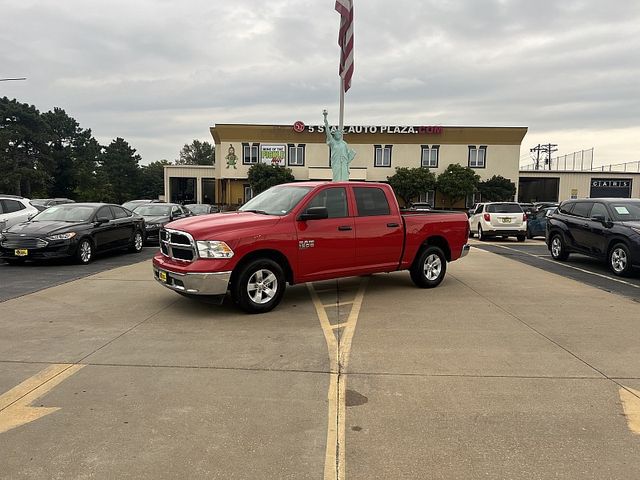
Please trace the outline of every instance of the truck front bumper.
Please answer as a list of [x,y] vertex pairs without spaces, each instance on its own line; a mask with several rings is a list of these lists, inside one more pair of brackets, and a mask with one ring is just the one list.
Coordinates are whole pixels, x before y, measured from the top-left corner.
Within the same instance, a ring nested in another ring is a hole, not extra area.
[[163,268],[160,268],[154,265],[153,267],[155,279],[164,286],[177,292],[194,295],[225,295],[227,292],[232,271],[209,273],[180,273]]

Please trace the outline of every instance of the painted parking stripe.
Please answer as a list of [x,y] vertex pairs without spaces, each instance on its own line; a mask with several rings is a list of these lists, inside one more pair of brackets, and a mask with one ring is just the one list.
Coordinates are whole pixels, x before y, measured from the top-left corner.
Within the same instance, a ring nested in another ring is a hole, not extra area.
[[540,259],[546,261],[555,265],[559,265],[571,269],[609,280],[629,286],[634,287],[632,288],[640,289],[640,285],[635,284],[621,279],[602,274],[584,269],[565,263],[559,262],[549,258],[545,258],[545,256],[539,256],[501,245],[493,244],[494,246],[515,252],[525,255]]
[[29,404],[47,393],[63,381],[85,366],[77,364],[54,364],[46,368],[0,396],[0,434],[12,429],[34,421],[61,409],[58,407],[33,407]]

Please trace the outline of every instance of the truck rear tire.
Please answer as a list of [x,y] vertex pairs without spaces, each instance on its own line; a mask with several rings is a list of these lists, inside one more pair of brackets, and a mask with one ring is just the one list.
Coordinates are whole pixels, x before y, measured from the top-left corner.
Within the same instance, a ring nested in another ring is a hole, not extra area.
[[415,285],[421,288],[433,288],[439,285],[444,278],[446,271],[446,258],[444,253],[439,247],[431,246],[421,252],[410,269],[411,278]]
[[233,299],[239,307],[248,313],[255,314],[268,312],[277,306],[283,297],[286,286],[286,281],[282,267],[276,262],[267,258],[260,258],[252,261],[242,267],[235,278],[231,290]]

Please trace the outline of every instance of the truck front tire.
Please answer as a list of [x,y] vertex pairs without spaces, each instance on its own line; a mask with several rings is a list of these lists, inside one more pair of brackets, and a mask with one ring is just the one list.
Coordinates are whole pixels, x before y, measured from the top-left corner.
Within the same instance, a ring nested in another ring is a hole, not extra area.
[[276,262],[270,259],[264,258],[254,260],[241,267],[232,284],[232,298],[242,310],[252,314],[265,313],[276,307],[283,297],[286,286],[285,276],[282,267]]
[[447,263],[444,252],[438,247],[434,246],[430,246],[422,251],[416,259],[410,270],[411,278],[415,285],[421,288],[433,288],[439,285],[445,277]]

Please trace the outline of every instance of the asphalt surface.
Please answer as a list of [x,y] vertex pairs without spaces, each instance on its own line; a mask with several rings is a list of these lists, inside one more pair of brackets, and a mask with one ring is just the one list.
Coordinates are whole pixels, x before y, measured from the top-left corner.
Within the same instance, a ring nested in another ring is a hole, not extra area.
[[138,262],[142,260],[152,258],[158,248],[149,246],[138,253],[132,253],[112,252],[96,256],[92,262],[86,265],[75,264],[70,260],[64,260],[28,262],[22,265],[12,266],[0,260],[0,302],[68,282],[79,279],[104,271]]
[[629,277],[620,277],[613,274],[607,267],[606,263],[588,256],[572,253],[567,261],[556,261],[552,259],[544,240],[532,239],[522,243],[518,242],[514,239],[497,239],[486,242],[482,242],[475,240],[469,240],[474,247],[524,263],[564,277],[573,279],[582,283],[596,287],[606,291],[626,296],[640,303],[640,270],[635,270]]
[[448,266],[447,277],[437,289],[415,289],[405,272],[288,287],[281,306],[266,315],[245,315],[228,302],[218,307],[184,298],[154,282],[148,261],[108,270],[0,303],[0,479],[202,479],[515,479],[640,479],[640,305],[631,299],[475,247],[467,257]]

